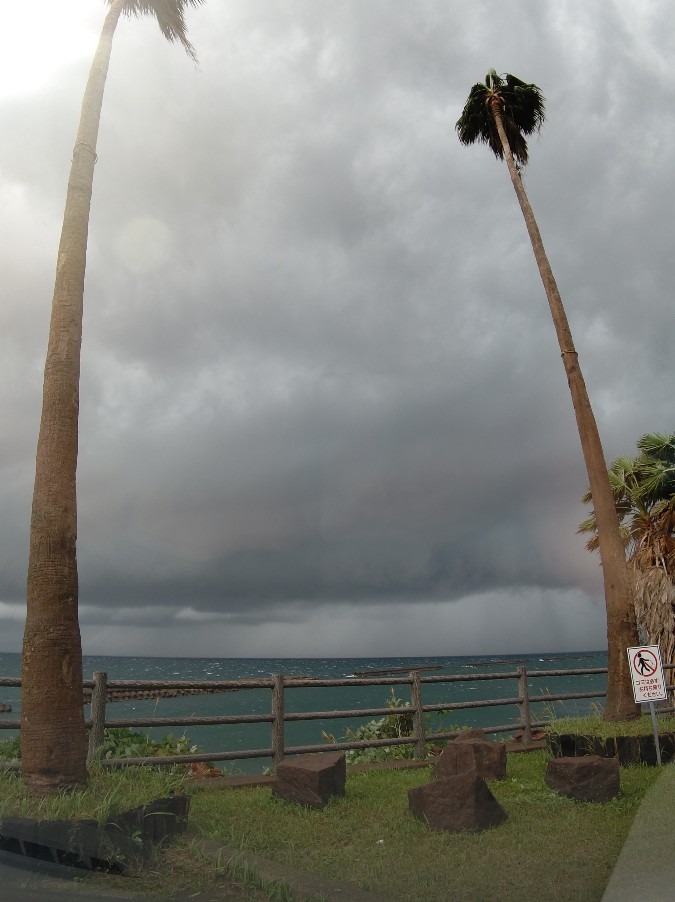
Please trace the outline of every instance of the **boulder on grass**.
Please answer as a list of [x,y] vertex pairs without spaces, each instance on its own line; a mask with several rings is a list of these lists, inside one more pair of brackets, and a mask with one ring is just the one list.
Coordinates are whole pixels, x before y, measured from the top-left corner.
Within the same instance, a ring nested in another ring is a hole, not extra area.
[[435,763],[433,771],[435,779],[442,780],[463,772],[474,770],[482,777],[487,780],[504,780],[506,776],[506,748],[504,744],[486,740],[482,731],[478,730],[470,730],[448,743]]
[[288,760],[276,766],[276,781],[272,790],[273,795],[286,800],[314,808],[323,808],[332,796],[345,796],[346,768],[345,753],[333,752],[307,755]]
[[408,791],[409,809],[415,817],[427,823],[431,829],[454,832],[465,831],[481,831],[498,825],[506,819],[506,813],[492,794],[484,779],[474,771],[467,771]]
[[562,757],[551,759],[548,763],[545,782],[555,792],[573,799],[582,801],[601,802],[608,801],[617,797],[620,790],[620,767],[618,758],[605,758],[595,755],[580,757]]

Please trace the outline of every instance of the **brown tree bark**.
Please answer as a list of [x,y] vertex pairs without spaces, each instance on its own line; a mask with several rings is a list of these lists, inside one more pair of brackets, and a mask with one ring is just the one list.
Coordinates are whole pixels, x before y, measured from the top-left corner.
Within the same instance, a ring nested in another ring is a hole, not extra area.
[[79,383],[84,285],[89,217],[100,115],[114,32],[125,0],[115,0],[107,14],[86,86],[71,167],[58,255],[44,378],[42,411],[37,448],[27,584],[27,613],[23,645],[21,735],[22,774],[32,793],[49,793],[86,783],[86,740],[83,715],[82,658],[78,613],[76,473],[78,444]]
[[640,710],[634,701],[626,648],[639,644],[632,590],[618,518],[607,473],[607,467],[601,441],[581,370],[564,308],[533,212],[516,166],[504,126],[501,104],[497,96],[490,99],[490,108],[502,145],[510,177],[519,202],[549,304],[571,394],[596,517],[600,556],[603,574],[607,622],[608,656],[608,687],[604,718],[611,721],[628,720],[639,716]]

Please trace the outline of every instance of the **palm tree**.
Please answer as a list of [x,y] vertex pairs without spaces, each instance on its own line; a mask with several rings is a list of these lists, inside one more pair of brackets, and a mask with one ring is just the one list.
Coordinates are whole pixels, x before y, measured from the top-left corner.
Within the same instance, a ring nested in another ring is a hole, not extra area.
[[638,642],[630,582],[602,446],[562,302],[522,180],[520,171],[528,161],[527,137],[539,130],[545,119],[545,103],[540,89],[509,74],[500,77],[494,70],[489,70],[485,82],[473,85],[456,128],[459,139],[463,144],[486,143],[498,159],[505,159],[513,186],[520,205],[551,311],[570,390],[598,523],[599,547],[603,571],[608,643],[608,688],[605,712],[606,720],[626,720],[638,716],[639,710],[633,699],[626,649]]
[[[633,582],[636,617],[642,641],[659,645],[667,663],[675,663],[675,434],[644,434],[637,443],[639,454],[634,458],[623,456],[613,460],[608,472],[625,547],[629,570]],[[598,549],[597,524],[594,511],[579,527],[579,533],[592,533],[586,547],[592,552]],[[592,501],[591,492],[587,492],[582,499],[585,504]]]
[[199,6],[204,0],[105,0],[109,6],[85,90],[70,172],[56,271],[44,381],[31,521],[27,590],[27,613],[23,644],[21,738],[23,776],[32,792],[46,794],[87,782],[86,749],[83,707],[81,642],[78,619],[76,476],[78,441],[79,380],[84,284],[89,216],[100,114],[114,35],[121,13],[130,16],[153,15],[167,40],[178,40],[193,60],[195,52],[186,35],[185,8]]

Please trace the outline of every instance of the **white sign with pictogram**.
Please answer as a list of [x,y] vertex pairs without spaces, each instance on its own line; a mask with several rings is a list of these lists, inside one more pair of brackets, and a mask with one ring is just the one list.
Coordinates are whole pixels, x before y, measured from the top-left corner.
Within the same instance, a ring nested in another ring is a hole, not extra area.
[[666,684],[659,646],[655,645],[627,648],[635,702],[640,703],[653,702],[667,699]]

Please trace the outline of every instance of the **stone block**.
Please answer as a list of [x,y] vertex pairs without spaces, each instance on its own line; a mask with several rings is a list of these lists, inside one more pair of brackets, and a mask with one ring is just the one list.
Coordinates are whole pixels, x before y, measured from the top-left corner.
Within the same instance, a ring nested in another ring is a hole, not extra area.
[[487,780],[504,780],[506,776],[506,746],[502,743],[491,742],[477,736],[474,731],[467,731],[475,735],[469,736],[461,736],[447,744],[436,761],[433,770],[434,778],[438,780],[446,779],[462,772],[475,770],[482,777]]
[[[653,766],[657,765],[656,749],[653,735],[605,737],[592,736],[570,733],[557,733],[549,731],[546,736],[548,747],[553,757],[568,757],[597,755],[609,758],[618,757],[621,767],[641,763]],[[660,733],[659,740],[662,764],[668,763],[675,759],[675,733]]]
[[473,727],[461,731],[458,736],[454,738],[453,742],[461,742],[469,740],[486,740],[485,733],[483,729],[479,727]]
[[408,791],[409,808],[415,817],[427,823],[431,829],[454,832],[465,831],[481,831],[498,825],[506,819],[506,813],[492,794],[484,779],[474,771],[467,771]]
[[618,796],[620,789],[620,767],[618,758],[605,758],[595,755],[581,757],[562,757],[551,759],[548,764],[545,779],[546,784],[555,792],[576,800],[598,802],[608,801]]
[[307,755],[287,760],[277,765],[276,772],[277,778],[272,790],[273,795],[286,800],[314,808],[323,808],[332,796],[345,796],[346,768],[345,753],[333,752]]

